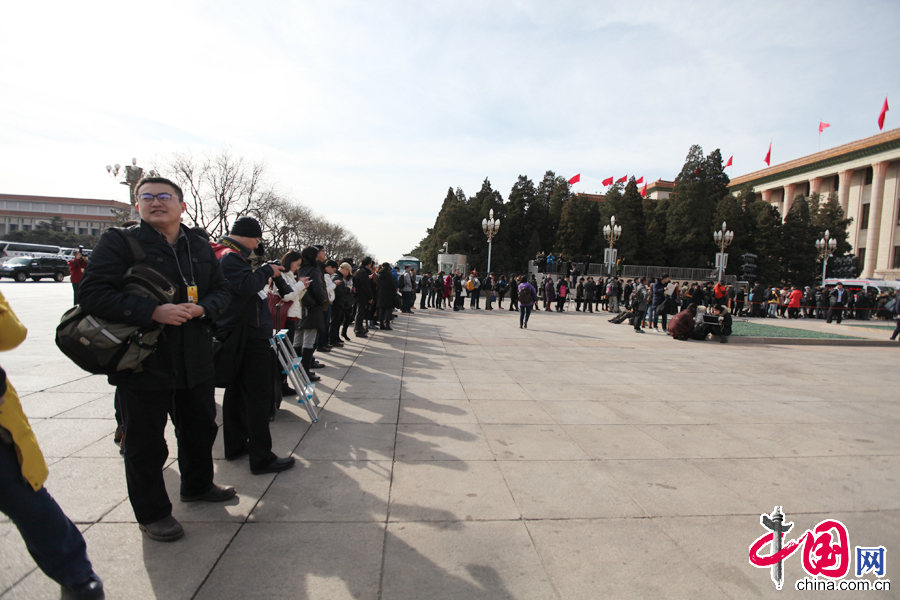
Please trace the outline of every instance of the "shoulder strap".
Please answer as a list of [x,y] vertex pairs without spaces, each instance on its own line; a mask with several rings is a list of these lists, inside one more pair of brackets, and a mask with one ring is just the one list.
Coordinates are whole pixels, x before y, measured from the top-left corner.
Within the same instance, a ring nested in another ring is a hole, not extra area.
[[132,266],[133,266],[143,261],[147,257],[145,252],[134,235],[134,228],[139,226],[134,226],[131,228],[114,227],[109,229],[109,231],[115,231],[116,233],[124,238],[131,252],[132,258]]

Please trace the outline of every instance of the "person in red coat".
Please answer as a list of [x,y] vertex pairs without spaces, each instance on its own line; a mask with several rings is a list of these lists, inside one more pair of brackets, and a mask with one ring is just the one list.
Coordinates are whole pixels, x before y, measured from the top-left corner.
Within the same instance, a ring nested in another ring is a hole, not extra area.
[[789,295],[788,308],[788,314],[789,318],[800,318],[800,311],[803,294],[799,287],[795,285]]
[[87,267],[87,261],[79,248],[74,254],[72,259],[67,262],[70,273],[70,278],[73,288],[74,305],[79,305],[79,289],[83,274],[84,269]]

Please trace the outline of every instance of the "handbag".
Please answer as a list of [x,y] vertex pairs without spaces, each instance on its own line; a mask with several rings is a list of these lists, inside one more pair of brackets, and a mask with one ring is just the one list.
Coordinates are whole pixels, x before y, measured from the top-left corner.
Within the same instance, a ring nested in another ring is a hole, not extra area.
[[[111,375],[122,372],[142,372],[142,362],[156,350],[158,339],[163,329],[163,325],[156,323],[141,326],[119,323],[88,314],[78,304],[63,315],[56,330],[55,341],[60,350],[79,367],[90,373]],[[146,258],[146,254],[134,236],[120,228],[110,228],[126,239],[132,253],[132,264],[124,275],[122,293],[153,299],[163,304],[173,303],[177,288],[160,272],[147,265],[139,264]]]
[[284,302],[279,295],[268,291],[267,299],[269,310],[272,315],[274,327],[276,331],[284,329],[289,309],[293,305],[293,301]]

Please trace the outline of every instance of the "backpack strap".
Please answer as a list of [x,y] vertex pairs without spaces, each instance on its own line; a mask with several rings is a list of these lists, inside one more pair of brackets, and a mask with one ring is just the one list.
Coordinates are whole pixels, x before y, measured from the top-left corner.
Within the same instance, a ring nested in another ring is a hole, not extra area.
[[138,224],[130,228],[117,227],[109,228],[109,231],[114,231],[125,239],[128,246],[131,252],[132,258],[132,262],[131,267],[143,261],[146,257],[146,253],[140,245],[134,234],[134,231]]

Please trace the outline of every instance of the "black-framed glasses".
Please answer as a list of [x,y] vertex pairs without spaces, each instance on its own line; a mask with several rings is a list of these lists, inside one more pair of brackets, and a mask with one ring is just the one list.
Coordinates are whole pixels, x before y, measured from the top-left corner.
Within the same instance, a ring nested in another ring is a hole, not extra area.
[[152,194],[146,193],[138,194],[138,198],[141,202],[150,203],[155,199],[159,200],[160,202],[165,203],[171,202],[178,197],[173,194],[168,193]]

